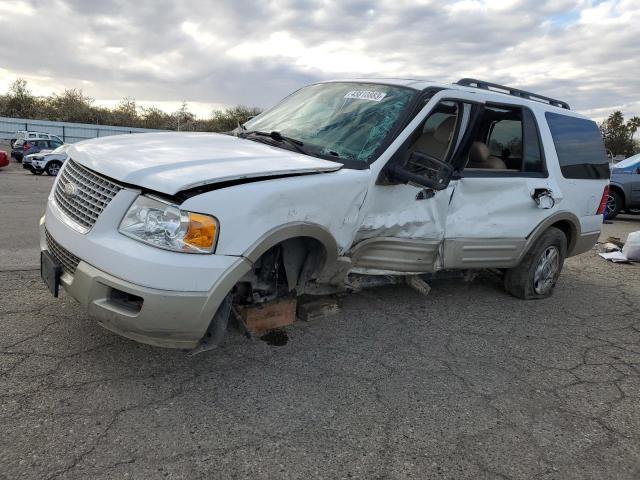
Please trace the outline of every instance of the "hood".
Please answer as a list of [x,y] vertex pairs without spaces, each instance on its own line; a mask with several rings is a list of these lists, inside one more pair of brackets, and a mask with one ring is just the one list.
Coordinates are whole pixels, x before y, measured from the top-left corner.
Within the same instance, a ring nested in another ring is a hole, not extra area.
[[292,174],[327,172],[339,170],[342,164],[305,155],[253,141],[226,135],[207,133],[162,132],[154,133],[117,135],[84,141],[71,146],[67,152],[68,157],[90,169],[115,180],[171,195],[187,189],[210,184],[243,179]]

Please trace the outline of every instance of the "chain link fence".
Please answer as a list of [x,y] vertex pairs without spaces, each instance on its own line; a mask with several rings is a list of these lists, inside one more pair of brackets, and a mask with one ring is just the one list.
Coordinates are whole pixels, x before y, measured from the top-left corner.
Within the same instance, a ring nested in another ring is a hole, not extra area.
[[101,125],[96,125],[76,123],[25,119],[4,117],[0,117],[0,139],[9,140],[15,137],[17,131],[21,130],[34,131],[56,135],[62,139],[65,143],[73,143],[88,139],[113,135],[139,133],[164,131],[151,129]]

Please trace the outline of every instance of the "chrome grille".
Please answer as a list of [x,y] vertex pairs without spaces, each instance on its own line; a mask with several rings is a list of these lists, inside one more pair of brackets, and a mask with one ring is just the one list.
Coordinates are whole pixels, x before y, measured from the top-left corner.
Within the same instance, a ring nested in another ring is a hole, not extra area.
[[72,275],[75,274],[76,269],[80,259],[56,242],[47,230],[45,228],[45,233],[47,249],[62,267],[63,271]]
[[64,167],[60,173],[54,193],[54,201],[60,209],[86,232],[91,229],[100,214],[113,198],[123,187],[95,173],[70,159],[65,162]]

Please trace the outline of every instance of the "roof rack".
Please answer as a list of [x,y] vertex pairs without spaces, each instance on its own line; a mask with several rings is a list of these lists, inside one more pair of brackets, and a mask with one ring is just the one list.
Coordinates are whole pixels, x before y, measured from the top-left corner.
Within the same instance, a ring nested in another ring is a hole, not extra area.
[[518,97],[549,104],[550,105],[570,110],[570,105],[566,102],[548,97],[502,85],[488,82],[471,78],[464,78],[455,83],[458,85],[477,88]]

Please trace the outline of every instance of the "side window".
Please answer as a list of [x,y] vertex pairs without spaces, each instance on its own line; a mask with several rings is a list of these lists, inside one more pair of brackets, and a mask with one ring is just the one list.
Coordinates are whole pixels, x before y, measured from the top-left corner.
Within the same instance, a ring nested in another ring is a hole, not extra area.
[[441,161],[446,159],[452,148],[457,121],[459,108],[457,104],[453,102],[441,102],[426,119],[421,128],[414,135],[415,139],[409,148],[410,153],[416,152]]
[[609,179],[609,164],[601,134],[595,122],[588,120],[555,113],[547,112],[545,115],[551,132],[562,173],[565,178],[578,179]]
[[466,169],[491,170],[498,170],[514,172],[544,172],[544,164],[537,126],[533,114],[526,108],[507,106],[493,106],[486,106],[483,113],[474,128],[474,138],[469,151]]

